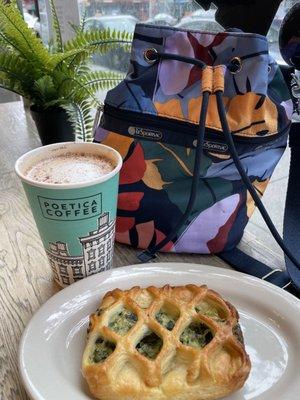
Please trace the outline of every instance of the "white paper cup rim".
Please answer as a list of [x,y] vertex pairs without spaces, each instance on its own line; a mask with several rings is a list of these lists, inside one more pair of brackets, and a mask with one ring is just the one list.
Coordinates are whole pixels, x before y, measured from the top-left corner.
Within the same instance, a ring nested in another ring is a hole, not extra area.
[[[105,182],[112,178],[120,171],[123,162],[120,154],[114,149],[108,146],[102,144],[82,142],[83,143],[67,142],[56,143],[34,149],[21,156],[15,163],[15,171],[21,180],[32,186],[34,186],[46,189],[54,189],[58,190],[63,189],[73,189],[91,186]],[[29,169],[31,165],[49,157],[59,154],[63,154],[66,150],[69,154],[81,152],[86,152],[86,154],[101,155],[109,159],[115,163],[115,168],[110,172],[99,177],[99,178],[78,183],[73,183],[55,184],[35,181],[27,177],[25,170]]]

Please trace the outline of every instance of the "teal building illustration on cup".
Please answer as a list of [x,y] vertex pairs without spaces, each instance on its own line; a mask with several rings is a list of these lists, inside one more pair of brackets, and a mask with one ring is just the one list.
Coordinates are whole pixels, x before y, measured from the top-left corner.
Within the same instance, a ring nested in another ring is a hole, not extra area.
[[105,212],[98,219],[98,229],[90,232],[86,236],[78,238],[82,246],[82,255],[74,256],[69,253],[68,244],[63,242],[50,242],[46,251],[50,264],[52,268],[55,280],[62,286],[68,285],[83,278],[103,271],[109,269],[112,263],[113,253],[113,247],[115,231],[115,220],[109,221],[109,213]]
[[[16,173],[20,177],[48,259],[54,275],[54,279],[61,287],[65,287],[79,280],[112,268],[113,253],[115,234],[118,193],[119,175],[122,164],[122,158],[120,154],[110,147],[93,143],[68,143],[59,143],[35,149],[21,156],[16,163]],[[110,172],[90,181],[64,184],[32,181],[25,172],[40,161],[58,157],[59,155],[72,154],[91,154],[111,161],[114,169]]]
[[114,175],[111,179],[96,185],[72,189],[49,189],[29,185],[23,181],[23,185],[28,199],[53,272],[55,281],[61,286],[65,287],[81,279],[111,268],[115,234],[116,214],[118,186],[118,175]]

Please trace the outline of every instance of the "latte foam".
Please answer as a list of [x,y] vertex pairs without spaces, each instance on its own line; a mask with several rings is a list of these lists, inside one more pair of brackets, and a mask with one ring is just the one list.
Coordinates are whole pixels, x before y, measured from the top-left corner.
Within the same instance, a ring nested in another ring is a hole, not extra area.
[[36,182],[38,182],[53,184],[73,184],[92,181],[113,171],[114,167],[111,161],[101,156],[85,154],[67,154],[65,155],[61,155],[54,157],[45,159],[37,163],[28,169],[26,173],[26,177]]

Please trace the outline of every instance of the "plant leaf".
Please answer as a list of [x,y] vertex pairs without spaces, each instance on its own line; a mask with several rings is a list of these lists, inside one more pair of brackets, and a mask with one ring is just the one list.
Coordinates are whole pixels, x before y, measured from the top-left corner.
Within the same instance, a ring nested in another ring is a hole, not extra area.
[[[91,92],[95,95],[98,91],[110,89],[115,86],[124,78],[124,74],[112,71],[104,71],[101,70],[97,71],[86,72],[82,77],[78,77],[78,78],[85,89],[87,86]],[[77,93],[77,95],[80,95],[80,88]]]
[[54,35],[54,39],[55,47],[56,52],[63,52],[63,46],[62,37],[61,33],[60,24],[56,10],[56,8],[53,0],[49,0],[51,13],[52,23],[52,27]]
[[[11,52],[2,52],[0,55],[0,71],[3,79],[5,79],[6,84],[10,83],[12,90],[18,86],[20,91],[22,86],[22,92],[28,95],[31,91],[34,81],[34,77],[31,66],[27,61],[21,58],[17,55]],[[36,72],[36,76],[41,76],[41,73]]]
[[133,34],[126,32],[112,31],[109,29],[105,30],[94,30],[82,31],[78,32],[76,36],[65,44],[64,49],[65,51],[76,50],[88,51],[91,54],[95,52],[103,54],[112,49],[120,47],[122,44],[126,50],[130,50]]
[[67,105],[62,106],[66,111],[68,115],[69,120],[73,127],[76,138],[76,140],[87,142],[91,142],[93,139],[93,125],[94,121],[91,115],[91,112],[93,108],[93,103],[87,100],[80,103],[74,103]]
[[1,43],[5,42],[8,46],[12,48],[23,58],[32,64],[46,65],[51,66],[51,59],[47,51],[40,40],[26,24],[17,8],[12,4],[7,4],[4,0],[0,0],[0,29]]
[[47,103],[52,102],[55,100],[57,103],[57,90],[51,76],[46,75],[38,79],[34,84],[34,89],[36,93],[36,96],[40,98],[41,99],[41,103]]

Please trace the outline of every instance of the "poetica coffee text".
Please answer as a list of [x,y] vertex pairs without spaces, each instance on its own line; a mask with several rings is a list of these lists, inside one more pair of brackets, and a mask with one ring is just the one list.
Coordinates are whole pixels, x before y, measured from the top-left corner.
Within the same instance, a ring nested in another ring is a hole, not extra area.
[[87,216],[91,214],[97,214],[99,211],[99,205],[95,199],[91,201],[87,200],[83,202],[78,202],[58,203],[50,202],[52,203],[44,202],[45,213],[49,216],[64,217],[68,218],[69,217]]

